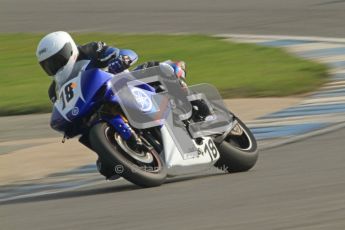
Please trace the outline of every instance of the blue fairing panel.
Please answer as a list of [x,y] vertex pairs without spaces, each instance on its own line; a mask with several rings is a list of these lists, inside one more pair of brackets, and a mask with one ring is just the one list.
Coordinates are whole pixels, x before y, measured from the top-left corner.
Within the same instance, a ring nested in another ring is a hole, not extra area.
[[[106,72],[102,71],[98,69],[92,69],[84,72],[81,79],[81,87],[84,100],[85,101],[79,100],[75,106],[79,108],[79,112],[78,117],[81,117],[90,112],[94,107],[97,103],[97,98],[95,98],[95,97],[97,93],[112,77],[112,75]],[[69,117],[73,118],[73,114],[68,114],[68,118]]]
[[[60,113],[58,109],[54,106],[52,113],[51,120],[51,127],[56,130],[60,132],[66,132],[77,133],[82,131],[82,118],[90,113],[99,103],[109,92],[104,92],[105,94],[100,98],[96,98],[96,95],[102,87],[106,85],[109,80],[111,80],[113,75],[98,69],[91,69],[84,72],[81,77],[80,85],[82,94],[82,98],[79,98],[74,106],[74,108],[64,115],[65,117]],[[111,91],[110,86],[109,89],[107,87],[107,91]],[[110,98],[112,96],[107,96]]]
[[64,132],[65,128],[71,124],[72,123],[68,121],[64,119],[64,118],[60,113],[54,106],[53,109],[51,116],[51,119],[50,126],[55,130],[60,132]]
[[93,98],[99,89],[108,81],[112,78],[111,74],[104,71],[102,71],[98,69],[92,69],[84,72],[82,75],[81,87],[82,87],[83,96],[86,102],[88,102],[93,99]]

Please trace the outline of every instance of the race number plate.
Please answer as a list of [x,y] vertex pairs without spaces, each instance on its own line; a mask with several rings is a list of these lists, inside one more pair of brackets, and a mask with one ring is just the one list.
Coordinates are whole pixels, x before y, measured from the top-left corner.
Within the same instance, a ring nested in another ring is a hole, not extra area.
[[205,140],[200,150],[201,152],[201,154],[207,154],[211,157],[212,161],[218,160],[217,159],[220,157],[219,152],[215,144],[211,138],[209,138]]
[[74,78],[67,82],[60,88],[58,96],[58,100],[56,101],[55,106],[63,117],[67,120],[70,120],[67,118],[67,114],[71,111],[73,116],[77,116],[79,112],[79,110],[76,106],[76,104],[79,98],[80,98],[84,101],[81,90],[81,77],[79,72],[79,75],[75,78]]

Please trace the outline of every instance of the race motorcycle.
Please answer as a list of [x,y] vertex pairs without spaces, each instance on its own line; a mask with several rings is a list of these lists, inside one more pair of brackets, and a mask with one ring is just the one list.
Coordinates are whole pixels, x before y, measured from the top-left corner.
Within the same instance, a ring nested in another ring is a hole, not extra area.
[[257,143],[252,133],[240,119],[227,110],[218,91],[214,86],[207,84],[200,84],[187,87],[175,76],[172,68],[167,64],[162,63],[158,66],[114,75],[100,69],[94,69],[86,70],[87,61],[82,61],[77,64],[74,77],[63,80],[57,82],[59,99],[54,103],[51,119],[51,127],[64,134],[64,139],[79,136],[79,141],[92,150],[98,155],[97,165],[98,171],[108,179],[112,179],[120,176],[137,185],[144,187],[159,186],[169,177],[199,172],[215,167],[230,172],[240,172],[250,170],[255,164],[258,157]]

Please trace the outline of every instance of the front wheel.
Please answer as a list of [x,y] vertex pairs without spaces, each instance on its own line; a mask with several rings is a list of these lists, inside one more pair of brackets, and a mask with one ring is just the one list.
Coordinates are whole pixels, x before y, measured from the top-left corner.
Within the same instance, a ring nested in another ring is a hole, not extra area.
[[217,144],[218,149],[220,153],[220,159],[216,162],[215,166],[222,169],[226,170],[229,172],[238,172],[247,171],[253,167],[257,161],[258,155],[257,143],[252,133],[240,119],[236,118],[237,123],[233,129],[226,137],[221,143]]
[[167,169],[159,154],[146,141],[139,147],[133,143],[129,143],[122,138],[111,126],[106,123],[98,123],[91,128],[89,136],[92,149],[98,154],[101,159],[111,165],[114,170],[114,174],[117,174],[131,182],[142,187],[149,187],[158,186],[165,182],[167,174]]

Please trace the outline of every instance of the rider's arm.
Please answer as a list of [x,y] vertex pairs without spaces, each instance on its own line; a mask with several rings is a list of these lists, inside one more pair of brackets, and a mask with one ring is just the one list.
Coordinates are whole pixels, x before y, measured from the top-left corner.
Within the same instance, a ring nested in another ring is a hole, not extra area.
[[91,66],[98,68],[104,68],[108,66],[110,62],[111,61],[119,57],[120,50],[114,47],[109,46],[104,42],[98,41],[100,42],[92,42],[78,47],[79,51],[79,55],[78,59],[81,60],[86,59],[90,60],[92,64]]
[[138,59],[138,55],[134,51],[127,49],[120,49],[113,47],[109,46],[103,42],[92,42],[79,47],[80,55],[80,59],[90,59],[92,62],[92,66],[99,68],[103,68],[108,67],[109,71],[110,72],[115,74],[123,71],[127,69],[135,63]]

